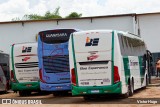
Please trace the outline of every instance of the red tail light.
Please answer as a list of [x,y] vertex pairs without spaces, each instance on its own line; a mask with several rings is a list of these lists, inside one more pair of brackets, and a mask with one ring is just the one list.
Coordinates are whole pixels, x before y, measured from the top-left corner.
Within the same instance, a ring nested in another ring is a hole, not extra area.
[[11,71],[11,80],[12,82],[16,82],[15,78],[14,77],[14,73],[12,69]]
[[44,83],[46,82],[44,81],[42,75],[43,77],[42,69],[39,69],[39,73],[40,81]]
[[76,85],[76,80],[75,69],[73,67],[71,70],[71,76],[72,84],[75,85]]
[[114,66],[114,83],[116,83],[120,81],[120,75],[119,77],[118,67],[116,66]]

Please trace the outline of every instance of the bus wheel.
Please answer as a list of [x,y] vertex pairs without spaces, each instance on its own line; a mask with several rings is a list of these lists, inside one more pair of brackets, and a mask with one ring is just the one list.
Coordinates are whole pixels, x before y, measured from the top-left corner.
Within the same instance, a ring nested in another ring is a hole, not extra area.
[[128,92],[129,96],[132,96],[134,92],[134,81],[133,80],[129,82],[128,88]]
[[31,95],[31,91],[26,91],[26,96],[27,96]]
[[62,95],[61,94],[60,92],[59,92],[53,92],[53,96],[57,97]]
[[88,101],[89,99],[90,101],[91,97],[86,95],[87,96],[83,96],[84,100]]
[[19,91],[19,96],[25,96],[27,94],[23,91]]
[[8,88],[7,87],[7,83],[5,86],[4,94],[7,94]]
[[67,91],[63,91],[61,95],[65,96],[69,96],[69,92]]
[[27,96],[31,95],[31,91],[19,91],[19,96]]
[[145,89],[148,85],[148,79],[146,75],[145,85],[144,87]]

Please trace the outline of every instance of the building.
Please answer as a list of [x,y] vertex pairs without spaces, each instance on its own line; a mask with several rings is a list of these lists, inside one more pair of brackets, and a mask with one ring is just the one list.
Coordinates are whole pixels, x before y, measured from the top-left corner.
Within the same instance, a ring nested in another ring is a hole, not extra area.
[[159,34],[158,32],[160,28],[160,13],[146,13],[142,14],[130,14],[110,15],[106,16],[86,17],[70,19],[62,19],[44,20],[24,21],[20,21],[0,22],[0,49],[1,50],[2,50],[6,53],[10,53],[10,49],[12,44],[16,43],[29,42],[34,42],[36,41],[36,37],[39,31],[52,29],[61,28],[75,28],[83,30],[98,29],[112,29],[126,31],[137,34],[140,34],[147,44],[148,49],[152,52],[158,52],[160,51],[160,47],[158,47],[159,41]]

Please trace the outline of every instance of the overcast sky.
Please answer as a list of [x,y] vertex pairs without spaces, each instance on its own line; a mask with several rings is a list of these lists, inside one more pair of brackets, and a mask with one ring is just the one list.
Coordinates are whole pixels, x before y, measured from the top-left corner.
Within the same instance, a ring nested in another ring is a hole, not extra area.
[[0,0],[0,21],[11,21],[13,18],[18,17],[22,18],[25,14],[38,14],[43,15],[46,11],[50,11],[53,12],[59,5],[60,9],[60,15],[64,17],[70,13],[74,11],[82,14],[84,17],[89,16],[112,15],[115,14],[138,13],[142,13],[155,12],[160,12],[160,0]]

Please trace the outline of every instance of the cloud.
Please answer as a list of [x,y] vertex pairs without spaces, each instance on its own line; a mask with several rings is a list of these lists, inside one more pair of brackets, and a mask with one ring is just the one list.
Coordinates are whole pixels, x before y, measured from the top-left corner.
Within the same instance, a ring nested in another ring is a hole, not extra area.
[[11,18],[18,17],[26,11],[28,10],[29,2],[27,0],[23,0],[23,3],[22,0],[9,0],[6,2],[4,2],[0,4],[0,9],[1,7],[0,12],[0,19],[1,21],[6,20],[11,20]]
[[[25,13],[28,14],[37,14],[41,15],[45,14],[46,11],[51,10],[47,8],[49,7],[46,5],[46,1],[42,0],[38,0],[40,1],[38,2],[34,5],[31,7],[29,7],[29,10]],[[32,3],[30,0],[30,5],[32,5]]]
[[159,0],[151,0],[153,1],[145,0],[119,0],[121,1],[115,0],[109,0],[104,4],[106,5],[102,7],[104,11],[103,10],[103,14],[118,14],[133,13],[142,13],[151,12],[160,11],[160,6],[159,8],[160,3]]
[[70,13],[74,11],[79,12],[77,13],[82,13],[83,16],[89,16],[106,15],[117,14],[136,13],[156,12],[160,12],[160,4],[159,0],[5,0],[7,1],[1,0],[0,5],[0,21],[7,21],[12,19],[13,18],[18,17],[22,18],[24,14],[38,14],[43,15],[48,10],[52,12],[59,6],[60,8],[60,15],[64,17],[68,15]]

